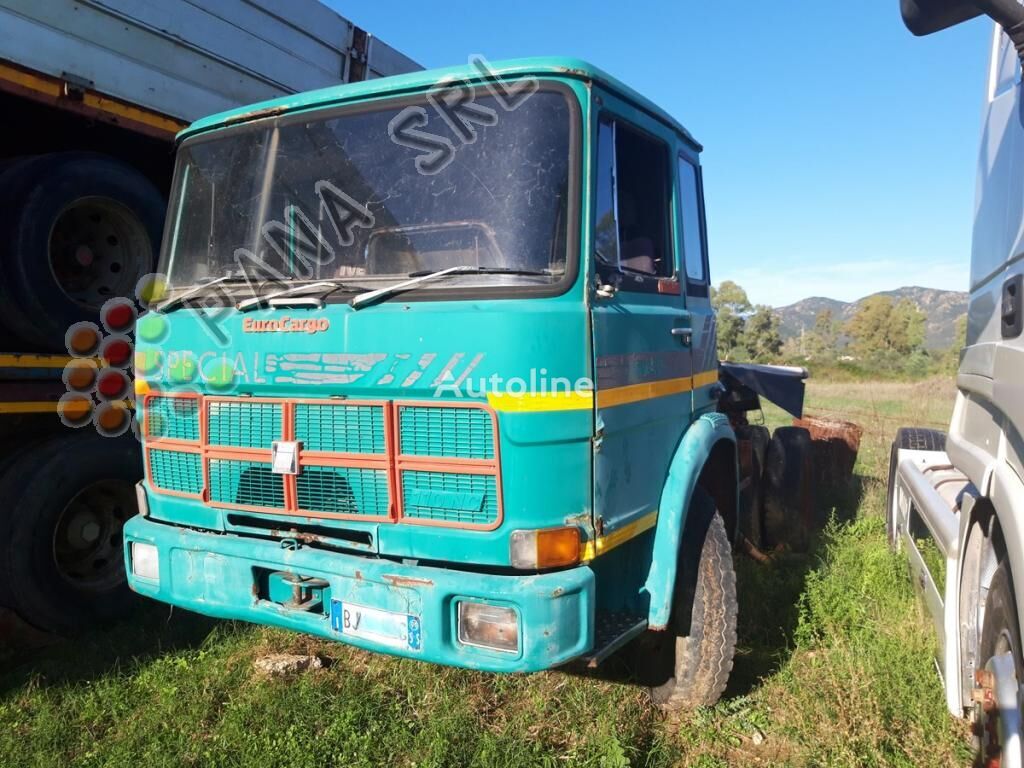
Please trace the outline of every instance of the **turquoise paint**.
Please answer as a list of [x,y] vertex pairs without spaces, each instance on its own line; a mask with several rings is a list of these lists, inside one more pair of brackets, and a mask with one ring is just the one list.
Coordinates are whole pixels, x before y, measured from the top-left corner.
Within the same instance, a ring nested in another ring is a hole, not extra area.
[[[492,575],[449,569],[411,565],[302,547],[288,550],[275,542],[192,531],[136,516],[125,525],[125,562],[129,564],[129,584],[136,593],[215,617],[267,624],[349,643],[361,648],[455,666],[503,672],[532,672],[556,666],[583,654],[593,643],[594,573],[586,566],[540,575]],[[422,632],[421,649],[397,648],[363,638],[347,636],[332,629],[327,611],[331,599],[419,617]],[[461,644],[456,635],[456,603],[461,599],[515,607],[519,613],[520,652],[500,652]],[[271,600],[287,600],[287,595],[273,582],[261,590],[261,580],[277,570],[325,579],[330,585],[321,596],[320,608],[312,611],[290,610]],[[156,545],[160,554],[159,584],[131,574],[131,546],[135,541]]]
[[[128,577],[138,593],[214,616],[270,624],[344,641],[331,626],[329,607],[332,599],[416,614],[422,622],[422,650],[396,649],[347,637],[360,647],[448,664],[498,671],[530,671],[552,667],[591,650],[596,609],[651,615],[654,624],[670,601],[687,499],[715,439],[732,439],[724,419],[704,416],[686,432],[693,415],[689,392],[607,409],[497,414],[505,518],[496,530],[486,531],[357,520],[337,520],[215,509],[197,500],[158,494],[146,481],[150,518],[135,518],[126,528],[126,541],[149,541],[161,551],[160,585]],[[650,102],[596,68],[573,59],[527,59],[493,65],[502,78],[534,76],[567,85],[580,110],[578,219],[569,225],[578,232],[578,270],[565,293],[548,298],[441,301],[390,300],[356,311],[343,302],[317,309],[257,310],[242,314],[230,308],[180,309],[167,315],[167,332],[137,344],[142,355],[162,354],[167,377],[147,376],[152,387],[292,399],[341,398],[437,402],[435,389],[445,368],[473,379],[528,377],[541,366],[553,377],[594,379],[597,345],[611,353],[674,351],[664,322],[687,307],[686,298],[640,298],[632,303],[648,315],[643,327],[627,312],[613,323],[594,323],[590,198],[594,89],[621,115],[661,134],[676,149],[694,157],[700,148],[679,124]],[[582,527],[584,539],[594,539],[596,514],[606,534],[653,508],[663,510],[658,526],[586,565],[541,575],[497,575],[479,570],[508,568],[510,531],[573,524]],[[178,138],[219,130],[261,110],[300,111],[421,92],[445,77],[478,79],[475,69],[460,67],[343,86],[267,102],[198,121]],[[518,656],[461,646],[455,637],[455,602],[459,595],[518,608],[523,649]],[[284,569],[329,580],[316,613],[281,608],[282,586],[268,572]],[[419,492],[419,503],[459,512],[486,508],[482,490],[458,488]],[[285,318],[328,323],[319,333],[244,333],[243,324]],[[311,526],[341,552],[307,546],[286,550],[266,536],[284,536],[292,525]],[[306,437],[323,442],[331,437],[319,431]],[[466,397],[484,403],[485,393],[478,390]],[[452,564],[452,568],[419,565],[417,561]],[[633,366],[628,375],[643,377],[645,369]],[[384,576],[408,580],[400,588]],[[343,528],[348,539],[331,538]]]
[[701,471],[716,444],[723,440],[735,446],[735,435],[725,415],[710,412],[700,417],[692,424],[683,437],[672,459],[668,477],[661,494],[658,522],[655,531],[652,558],[644,589],[650,597],[649,626],[654,627],[666,627],[670,617],[680,544],[685,527],[688,508]]
[[[260,118],[260,113],[278,114],[425,91],[446,80],[480,82],[484,79],[474,66],[466,65],[440,68],[337,86],[287,96],[215,114],[196,121],[177,135],[179,141],[197,133],[219,129],[227,125]],[[599,83],[651,114],[680,133],[698,151],[702,148],[678,121],[657,105],[614,77],[587,62],[569,57],[531,57],[488,63],[489,73],[504,80],[512,80],[530,77],[549,79],[574,80],[578,83]]]

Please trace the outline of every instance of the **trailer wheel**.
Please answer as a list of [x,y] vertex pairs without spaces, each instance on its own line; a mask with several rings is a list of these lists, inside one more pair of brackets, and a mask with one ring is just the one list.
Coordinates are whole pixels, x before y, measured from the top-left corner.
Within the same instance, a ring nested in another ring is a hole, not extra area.
[[759,548],[764,545],[763,475],[768,446],[771,439],[770,431],[766,427],[758,425],[746,425],[737,429],[737,440],[750,443],[749,466],[743,466],[746,462],[741,454],[741,472],[742,484],[740,498],[741,511],[740,531],[746,539]]
[[898,532],[896,528],[894,504],[895,500],[895,487],[898,464],[898,455],[900,450],[915,450],[944,452],[946,445],[946,434],[940,430],[904,427],[899,429],[891,446],[887,490],[886,523],[887,536],[890,547],[895,551],[898,547]]
[[1014,744],[1017,751],[1021,749],[1022,727],[1018,697],[1019,681],[1024,680],[1020,631],[1010,574],[1005,561],[996,569],[988,592],[978,657],[981,663],[975,679],[981,702],[975,704],[974,732],[976,749],[974,765],[982,767],[1020,765],[1024,759],[1021,753],[1005,754],[1006,744]]
[[36,157],[16,165],[5,174],[2,196],[5,210],[0,226],[0,234],[6,251],[3,276],[14,302],[5,302],[0,311],[25,341],[42,349],[60,349],[68,326],[80,320],[96,320],[101,306],[109,298],[132,295],[139,279],[154,269],[166,209],[163,199],[151,182],[131,167],[112,158],[92,153],[60,153]]
[[134,485],[142,475],[139,444],[131,437],[112,439],[94,435],[64,435],[44,442],[23,454],[0,480],[0,497],[5,501],[0,513],[0,579],[8,586],[3,598],[25,621],[41,629],[66,634],[124,615],[135,601],[126,583],[123,560],[122,531],[125,521],[137,512]]
[[771,545],[788,544],[794,551],[806,551],[815,532],[822,524],[815,507],[812,443],[808,430],[800,427],[780,427],[775,430],[766,454],[764,478],[764,524],[766,543]]
[[736,643],[737,603],[731,544],[722,518],[709,495],[697,487],[691,503],[680,553],[671,619],[665,631],[649,631],[639,638],[635,647],[641,681],[648,686],[652,702],[664,711],[673,712],[715,704],[725,690],[732,667]]

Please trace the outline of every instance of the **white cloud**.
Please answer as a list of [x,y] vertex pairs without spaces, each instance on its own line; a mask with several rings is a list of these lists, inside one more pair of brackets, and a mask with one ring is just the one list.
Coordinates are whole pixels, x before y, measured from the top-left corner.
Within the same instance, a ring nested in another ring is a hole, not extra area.
[[727,274],[715,275],[715,281],[732,280],[744,288],[752,302],[778,307],[787,305],[808,297],[819,296],[845,301],[852,301],[880,291],[891,290],[905,286],[920,286],[949,290],[966,291],[968,283],[968,268],[966,263],[956,262],[919,264],[891,259],[881,260],[822,262],[806,265],[775,268],[761,265],[728,270]]

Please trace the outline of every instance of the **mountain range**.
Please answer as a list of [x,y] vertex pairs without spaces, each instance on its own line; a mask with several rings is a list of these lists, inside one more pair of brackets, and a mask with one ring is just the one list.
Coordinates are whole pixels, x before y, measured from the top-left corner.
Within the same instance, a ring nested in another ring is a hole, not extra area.
[[[914,302],[926,315],[926,348],[934,350],[947,348],[952,345],[956,320],[967,312],[968,294],[964,292],[950,291],[913,286],[873,294],[890,297],[895,302],[905,298]],[[843,323],[852,318],[858,306],[869,297],[865,297],[853,302],[846,302],[824,297],[810,297],[787,306],[774,308],[780,319],[780,330],[784,339],[799,336],[802,330],[812,331],[818,313],[826,309],[831,310],[834,318]]]

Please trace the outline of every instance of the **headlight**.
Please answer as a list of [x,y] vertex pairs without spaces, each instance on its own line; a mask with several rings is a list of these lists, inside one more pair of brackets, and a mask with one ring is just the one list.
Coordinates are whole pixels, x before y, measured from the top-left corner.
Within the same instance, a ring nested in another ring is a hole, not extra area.
[[460,642],[466,645],[481,647],[506,652],[517,653],[519,648],[518,625],[518,614],[515,608],[463,601],[458,602],[458,637]]
[[159,557],[157,547],[151,544],[140,542],[131,542],[131,564],[132,572],[135,576],[159,583]]

